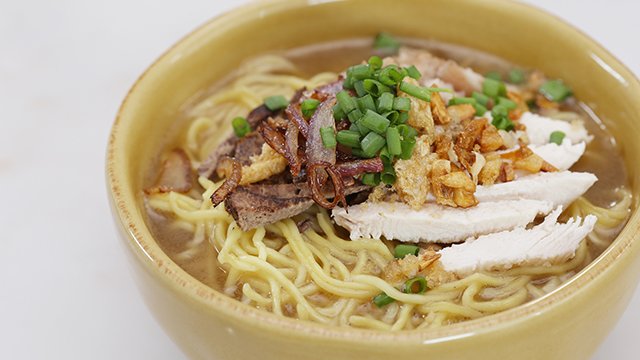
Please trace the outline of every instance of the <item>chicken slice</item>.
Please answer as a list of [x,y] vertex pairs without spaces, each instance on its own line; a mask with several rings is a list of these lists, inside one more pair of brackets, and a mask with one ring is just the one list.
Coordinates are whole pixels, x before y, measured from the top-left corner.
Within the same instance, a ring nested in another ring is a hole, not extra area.
[[548,214],[554,207],[551,202],[535,200],[507,200],[495,202],[487,201],[467,209],[453,208],[432,203],[427,204],[418,211],[403,203],[377,202],[368,202],[349,207],[348,213],[344,208],[335,208],[332,214],[336,223],[350,231],[350,238],[354,240],[361,238],[372,238],[377,239],[383,236],[388,239],[394,239],[407,242],[429,242],[448,243],[457,242],[471,237],[524,226],[533,221],[538,214]]
[[562,143],[559,145],[555,143],[549,143],[542,145],[530,145],[529,148],[536,154],[559,170],[567,170],[577,162],[585,152],[586,144],[584,141],[579,142],[573,145],[570,139],[565,138]]
[[558,207],[541,224],[527,230],[524,226],[512,230],[481,236],[475,239],[469,239],[464,243],[452,246],[439,251],[441,264],[446,271],[454,273],[459,276],[464,276],[479,271],[502,270],[508,269],[514,266],[534,265],[542,265],[563,262],[573,257],[581,242],[593,228],[597,220],[596,216],[590,215],[583,219],[579,217],[570,219],[566,224],[558,223],[557,220],[562,211],[562,207]]
[[520,123],[525,125],[530,144],[537,145],[543,145],[549,143],[551,133],[555,131],[562,131],[572,144],[576,144],[580,142],[590,142],[593,137],[589,135],[582,121],[574,121],[570,122],[561,120],[557,120],[531,113],[526,111],[519,120]]

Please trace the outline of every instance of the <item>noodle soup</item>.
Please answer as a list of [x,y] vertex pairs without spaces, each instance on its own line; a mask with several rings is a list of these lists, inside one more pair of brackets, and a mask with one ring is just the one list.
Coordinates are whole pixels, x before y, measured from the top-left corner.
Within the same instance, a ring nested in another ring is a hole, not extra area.
[[[386,330],[406,330],[442,326],[503,311],[544,296],[572,277],[605,249],[626,222],[631,199],[621,158],[611,135],[587,106],[571,96],[569,87],[534,70],[523,70],[489,55],[451,45],[406,38],[400,50],[392,37],[376,38],[377,50],[367,38],[312,46],[248,60],[226,79],[188,103],[166,148],[160,150],[158,167],[150,172],[145,190],[149,222],[160,245],[172,259],[198,280],[246,304],[283,316],[333,325]],[[553,247],[561,240],[567,248]]]

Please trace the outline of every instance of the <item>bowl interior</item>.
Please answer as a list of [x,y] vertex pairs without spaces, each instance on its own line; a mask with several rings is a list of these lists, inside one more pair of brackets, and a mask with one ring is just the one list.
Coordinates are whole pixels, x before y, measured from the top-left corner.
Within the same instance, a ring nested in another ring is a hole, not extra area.
[[[303,46],[307,44],[374,35],[382,30],[402,36],[431,39],[462,45],[494,54],[523,67],[540,69],[550,76],[563,78],[574,90],[576,96],[594,109],[619,141],[629,174],[632,192],[639,194],[638,171],[634,165],[635,155],[640,155],[640,107],[636,98],[640,92],[638,81],[607,52],[592,41],[561,21],[536,9],[521,4],[501,1],[484,2],[468,0],[455,1],[437,0],[381,0],[373,2],[362,0],[310,2],[296,0],[292,1],[271,1],[269,6],[256,4],[233,12],[204,25],[167,52],[142,76],[125,101],[113,130],[109,147],[108,176],[114,201],[121,220],[134,239],[129,245],[140,260],[162,269],[164,281],[195,300],[229,311],[229,316],[240,317],[240,305],[198,282],[175,265],[155,243],[146,225],[141,191],[146,174],[156,161],[159,149],[171,137],[170,132],[183,105],[195,94],[221,79],[241,61],[263,53]],[[479,330],[488,321],[482,319],[421,334],[421,339]],[[316,325],[302,326],[286,319],[275,319],[269,314],[243,309],[244,314],[250,313],[250,317],[306,329]],[[540,310],[536,304],[529,304],[496,316],[512,319]],[[606,269],[613,257],[608,250],[590,269],[593,273]],[[631,241],[631,231],[625,230],[612,247],[627,247]],[[566,295],[586,284],[577,280],[559,290]],[[636,201],[630,223],[637,223]],[[334,329],[344,333],[352,330]],[[189,284],[178,288],[177,283]]]

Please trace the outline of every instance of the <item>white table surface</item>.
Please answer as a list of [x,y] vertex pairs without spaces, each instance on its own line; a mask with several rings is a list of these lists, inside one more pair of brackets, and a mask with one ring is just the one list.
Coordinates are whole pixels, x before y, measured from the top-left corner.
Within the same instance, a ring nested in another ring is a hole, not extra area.
[[[103,169],[108,132],[120,102],[138,75],[162,52],[185,34],[209,18],[246,1],[191,0],[187,1],[74,1],[0,0],[0,230],[0,359],[181,359],[185,357],[158,326],[145,307],[131,279],[122,248],[117,241],[107,203]],[[640,3],[635,1],[565,1],[543,0],[538,4],[574,24],[602,43],[640,75],[640,48],[635,37]],[[617,326],[593,359],[638,359],[636,344],[640,330],[640,294],[637,290],[630,306]]]

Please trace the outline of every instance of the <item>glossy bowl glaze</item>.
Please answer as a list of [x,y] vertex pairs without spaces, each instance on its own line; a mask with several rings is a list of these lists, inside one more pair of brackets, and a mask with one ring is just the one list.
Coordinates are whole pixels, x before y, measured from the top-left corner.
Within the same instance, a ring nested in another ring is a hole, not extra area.
[[245,59],[266,52],[291,48],[311,43],[374,35],[382,29],[403,36],[435,39],[475,48],[497,55],[524,67],[540,69],[552,77],[562,77],[572,86],[577,97],[591,106],[619,140],[629,173],[632,191],[636,199],[640,193],[640,173],[636,165],[640,152],[640,84],[630,71],[594,41],[557,18],[532,7],[506,1],[440,0],[360,0],[326,1],[281,0],[256,3],[223,15],[202,26],[169,50],[141,76],[124,101],[112,130],[108,149],[107,178],[113,212],[143,297],[158,321],[175,342],[191,357],[206,359],[351,359],[409,359],[419,358],[452,359],[585,359],[594,351],[619,318],[636,286],[640,272],[639,214],[634,200],[631,220],[612,246],[576,277],[550,295],[511,310],[483,318],[432,330],[392,333],[331,327],[283,318],[244,305],[200,283],[171,261],[155,242],[145,222],[142,193],[143,179],[183,104],[190,97],[218,80]]

